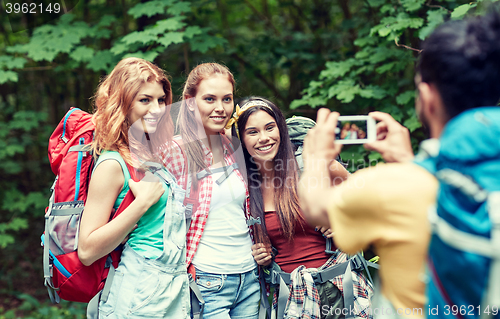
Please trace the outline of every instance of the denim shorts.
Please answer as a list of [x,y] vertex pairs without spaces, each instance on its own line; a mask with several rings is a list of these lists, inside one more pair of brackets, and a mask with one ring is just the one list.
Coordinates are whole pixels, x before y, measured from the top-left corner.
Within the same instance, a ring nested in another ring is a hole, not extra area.
[[100,304],[99,309],[99,319],[124,318],[161,318],[184,319],[190,318],[189,313],[190,309],[188,287],[189,283],[184,263],[174,267],[167,266],[163,263],[159,263],[155,260],[150,260],[139,255],[129,246],[125,244],[119,267],[116,269],[107,301]]
[[205,303],[203,315],[203,319],[257,319],[259,310],[260,288],[258,273],[258,268],[241,274],[214,274],[196,270],[196,282],[199,288]]
[[115,273],[107,299],[101,297],[99,308],[99,319],[138,318],[155,318],[186,319],[190,318],[190,307],[189,284],[185,260],[186,256],[186,224],[183,205],[184,195],[184,190],[180,189],[167,172],[166,179],[170,181],[171,190],[166,205],[163,232],[163,250],[161,255],[155,259],[146,258],[135,251],[130,245],[125,244],[120,261]]

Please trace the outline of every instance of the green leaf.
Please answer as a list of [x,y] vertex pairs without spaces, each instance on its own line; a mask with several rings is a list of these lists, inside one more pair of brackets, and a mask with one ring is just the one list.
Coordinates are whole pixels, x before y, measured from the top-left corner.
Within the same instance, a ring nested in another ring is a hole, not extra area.
[[0,69],[4,68],[10,70],[23,68],[27,61],[25,58],[20,57],[16,57],[4,55],[5,56],[0,56]]
[[367,36],[365,37],[356,39],[354,42],[355,45],[361,47],[363,47],[369,45],[375,45],[377,42],[377,38],[373,36]]
[[[4,234],[0,233],[0,248],[6,248],[9,244],[13,244],[15,241],[13,236],[6,234]],[[16,318],[15,313],[12,309],[12,312],[13,316],[11,317],[10,318]],[[7,315],[7,312],[5,318],[9,318]]]
[[419,34],[419,38],[422,40],[426,39],[432,32],[438,26],[444,22],[444,16],[448,13],[443,9],[438,9],[440,10],[436,10],[428,11],[427,14],[428,15],[427,20],[428,21],[427,25],[420,29]]
[[53,61],[59,53],[68,53],[72,51],[76,45],[80,42],[82,38],[94,36],[94,28],[89,27],[87,24],[81,21],[69,24],[73,18],[71,14],[66,14],[61,17],[56,25],[47,24],[35,29],[33,35],[28,43],[22,46],[16,46],[11,52],[27,53],[27,56],[35,61]]
[[348,103],[352,101],[357,93],[358,95],[361,90],[360,86],[353,81],[355,80],[349,79],[339,81],[333,86],[328,90],[328,98],[336,97],[339,100],[344,103]]
[[192,50],[194,51],[198,51],[202,53],[206,53],[209,49],[224,45],[227,41],[225,39],[212,36],[206,34],[202,36],[196,36],[189,40],[190,45]]
[[111,26],[112,23],[117,21],[118,20],[115,16],[111,15],[104,15],[100,18],[99,22],[96,27],[98,28],[102,28]]
[[133,57],[140,58],[151,62],[160,54],[157,52],[153,51],[141,52],[143,51],[138,51],[138,52],[126,54],[126,55],[121,58],[124,58]]
[[113,67],[117,60],[115,55],[109,51],[98,51],[90,61],[87,65],[88,68],[95,71],[98,71],[102,70],[107,71],[112,67]]
[[306,101],[303,99],[296,99],[298,100],[294,100],[290,103],[289,108],[292,110],[304,105],[307,105]]
[[403,125],[406,127],[412,132],[421,127],[421,124],[416,116],[410,118],[405,121],[404,121]]
[[164,36],[160,38],[157,39],[157,42],[161,44],[166,48],[167,47],[171,44],[180,43],[184,42],[183,37],[184,32],[171,32],[164,34]]
[[146,44],[156,40],[157,36],[153,35],[146,31],[136,31],[130,33],[122,38],[121,41],[128,45],[138,42],[139,43]]
[[129,46],[124,43],[120,42],[116,42],[112,48],[111,47],[110,52],[116,55],[119,55],[129,50]]
[[411,90],[404,92],[397,96],[396,99],[397,104],[401,105],[405,105],[409,103],[415,96],[415,91]]
[[4,159],[8,157],[5,151],[0,150],[0,159],[2,159],[2,161],[0,161],[0,169],[2,169],[5,173],[13,175],[19,174],[22,170],[23,168],[19,161],[7,160]]
[[382,28],[378,30],[378,34],[382,37],[385,37],[389,35],[393,29],[388,27],[383,27],[385,28]]
[[295,109],[301,106],[307,105],[308,106],[312,108],[315,108],[319,106],[323,106],[326,105],[327,101],[325,98],[321,97],[307,97],[309,98],[304,98],[292,101],[290,105],[290,109]]
[[368,58],[369,63],[376,64],[392,58],[397,53],[395,52],[399,49],[394,48],[380,47],[375,48]]
[[16,154],[23,154],[25,153],[25,149],[22,145],[14,144],[12,145],[7,145],[7,147],[5,149],[7,156],[13,156]]
[[167,30],[169,31],[173,31],[178,30],[182,28],[186,25],[186,23],[182,21],[186,17],[175,17],[171,18],[158,21],[154,27],[149,31],[153,34],[158,34],[163,33]]
[[0,84],[3,84],[10,81],[15,82],[19,81],[18,80],[18,75],[16,72],[12,71],[6,71],[0,70]]
[[202,34],[202,29],[198,26],[190,26],[186,28],[184,32],[184,37],[188,39],[194,38],[192,37],[196,35]]
[[129,9],[127,13],[132,16],[136,19],[143,16],[151,17],[157,14],[164,14],[165,12],[165,8],[166,4],[164,1],[160,1],[156,0],[157,1],[149,1],[142,3],[140,3]]
[[10,222],[4,223],[0,223],[0,232],[4,233],[9,230],[18,231],[16,230],[25,229],[29,226],[28,225],[27,220],[23,218],[13,218]]
[[369,85],[365,88],[359,91],[359,95],[364,98],[371,98],[379,100],[382,99],[387,96],[387,92],[382,88],[379,86],[373,85]]
[[395,6],[393,4],[389,3],[384,5],[383,5],[380,10],[381,13],[385,15],[394,15],[396,12]]
[[401,2],[406,11],[412,12],[417,10],[421,8],[425,1],[426,0],[401,0]]
[[476,6],[476,4],[464,4],[454,9],[452,13],[451,14],[451,18],[454,19],[460,19],[464,17],[470,9]]
[[348,60],[336,62],[325,62],[326,69],[321,72],[319,78],[322,79],[335,79],[339,77],[342,77],[348,72],[355,66],[360,66],[363,62],[355,59],[348,59]]
[[176,3],[167,9],[167,13],[171,14],[172,15],[179,15],[183,13],[191,11],[191,4],[187,2],[179,2],[177,3]]
[[370,164],[370,166],[373,166],[379,163],[380,162],[384,162],[381,154],[373,151],[369,153],[368,157]]
[[384,4],[386,2],[383,0],[367,0],[368,4],[372,7],[378,7]]
[[21,129],[28,132],[34,128],[39,127],[40,123],[47,119],[47,113],[43,112],[31,111],[18,111],[13,115],[13,119],[9,123],[9,129]]
[[[26,195],[19,191],[20,190],[12,189],[5,192],[5,197],[2,204],[2,209],[10,212],[19,213],[24,213],[28,212],[34,214],[32,215],[36,216],[40,213],[37,211],[43,211],[47,203],[47,197],[40,192],[33,192]],[[0,224],[0,232],[2,227],[6,227],[9,229],[21,229],[18,227],[23,227],[24,223],[24,218],[19,218],[20,220],[13,224]]]
[[397,62],[388,62],[390,63],[386,63],[376,69],[376,72],[380,74],[386,73],[387,72],[393,69]]
[[97,39],[109,39],[111,36],[111,30],[105,29],[99,29],[95,31],[94,32],[94,38]]
[[91,60],[94,55],[94,50],[91,48],[84,46],[80,46],[75,49],[71,54],[70,52],[70,57],[76,61],[81,62],[87,62]]
[[380,24],[370,29],[370,35],[377,34],[382,37],[386,37],[394,32],[398,34],[408,29],[416,29],[420,28],[423,24],[424,20],[420,18],[414,18],[410,17],[407,13],[398,13],[397,17],[389,16],[382,19]]

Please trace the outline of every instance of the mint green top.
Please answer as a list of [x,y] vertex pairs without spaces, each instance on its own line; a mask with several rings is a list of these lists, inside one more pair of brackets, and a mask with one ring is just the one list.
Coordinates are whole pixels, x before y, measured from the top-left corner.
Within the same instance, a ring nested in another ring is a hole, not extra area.
[[[156,259],[162,254],[163,248],[163,233],[165,213],[169,190],[169,186],[163,182],[165,192],[157,202],[150,207],[137,223],[138,227],[130,234],[127,242],[137,253],[146,258],[151,259]],[[129,190],[128,182],[131,177],[125,162],[119,153],[115,151],[104,151],[99,157],[95,167],[105,160],[115,160],[121,165],[124,175],[124,185],[115,202],[113,207],[116,211],[120,205]]]

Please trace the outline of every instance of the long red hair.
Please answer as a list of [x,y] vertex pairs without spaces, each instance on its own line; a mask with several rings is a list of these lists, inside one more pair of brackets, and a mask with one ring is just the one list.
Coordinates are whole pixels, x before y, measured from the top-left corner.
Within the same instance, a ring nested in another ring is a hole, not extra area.
[[[132,164],[130,151],[131,146],[146,158],[151,158],[167,143],[172,140],[174,129],[170,111],[172,100],[172,92],[170,82],[162,69],[150,62],[139,58],[127,58],[120,61],[106,78],[100,84],[94,97],[94,109],[95,137],[92,147],[95,157],[105,150],[117,150],[127,163]],[[129,116],[133,101],[143,84],[147,82],[151,83],[156,82],[162,85],[165,95],[166,113],[160,120],[157,131],[150,137],[151,149],[129,135],[129,129],[132,124],[129,120]]]

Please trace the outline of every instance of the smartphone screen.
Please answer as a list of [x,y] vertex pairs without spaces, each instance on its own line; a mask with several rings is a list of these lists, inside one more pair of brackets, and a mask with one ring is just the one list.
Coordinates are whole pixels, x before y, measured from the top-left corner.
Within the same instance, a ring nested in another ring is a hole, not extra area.
[[336,131],[335,129],[336,137],[335,135],[336,143],[345,144],[361,144],[366,143],[372,141],[374,137],[373,135],[374,123],[373,119],[366,116],[341,116],[338,121]]

